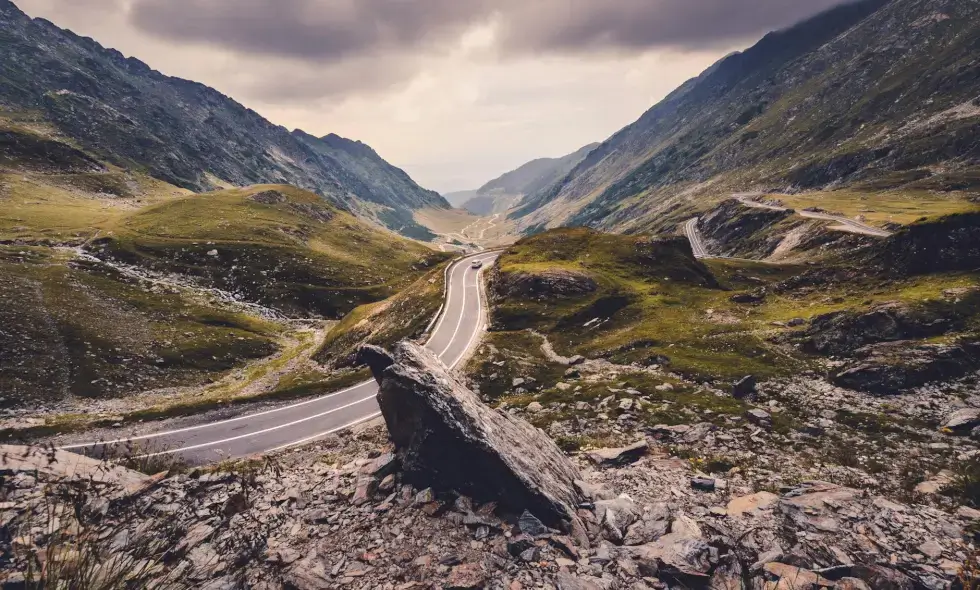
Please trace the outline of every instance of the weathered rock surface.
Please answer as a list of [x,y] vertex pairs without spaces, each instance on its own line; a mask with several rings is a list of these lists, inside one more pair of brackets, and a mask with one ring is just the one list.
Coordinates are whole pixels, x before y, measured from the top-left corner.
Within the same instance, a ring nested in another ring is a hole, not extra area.
[[375,376],[381,384],[378,398],[390,435],[402,464],[405,480],[418,486],[457,491],[482,501],[496,501],[503,508],[519,512],[528,510],[550,526],[568,530],[577,519],[574,507],[583,500],[574,483],[581,476],[551,439],[525,422],[485,406],[477,396],[460,383],[432,353],[411,342],[402,342],[394,349],[394,363]]
[[516,295],[533,298],[552,298],[575,297],[594,292],[599,287],[594,279],[586,273],[564,270],[548,270],[541,272],[531,273],[521,272],[493,274],[490,288],[492,294],[496,297],[504,297]]
[[830,380],[839,386],[877,394],[893,394],[929,383],[956,379],[980,367],[980,345],[973,342],[964,342],[960,344],[918,344],[911,342],[898,341],[867,346],[857,349],[854,354],[860,359],[846,367]]
[[846,311],[829,313],[813,319],[802,342],[804,350],[827,355],[846,356],[869,344],[924,338],[944,334],[957,327],[953,321],[943,314],[895,303],[880,304],[864,313]]
[[969,433],[973,429],[980,425],[980,408],[961,408],[951,413],[944,422],[943,427],[957,434]]
[[598,449],[586,452],[586,455],[591,461],[601,466],[609,466],[622,465],[634,462],[648,452],[649,446],[645,440],[641,440],[626,447]]

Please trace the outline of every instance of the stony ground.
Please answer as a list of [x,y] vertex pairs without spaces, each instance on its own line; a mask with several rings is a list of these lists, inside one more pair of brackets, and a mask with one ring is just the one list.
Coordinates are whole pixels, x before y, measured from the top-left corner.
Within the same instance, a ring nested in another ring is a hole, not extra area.
[[[58,452],[5,446],[0,477],[1,579],[7,588],[54,574],[86,588],[144,587],[259,588],[508,588],[609,589],[613,588],[930,589],[976,587],[980,525],[977,492],[980,452],[975,429],[980,422],[978,376],[885,399],[839,389],[813,374],[755,385],[749,380],[728,392],[689,382],[656,367],[635,368],[555,355],[548,349],[548,360],[568,365],[562,380],[548,387],[519,377],[499,409],[532,422],[561,443],[580,472],[582,536],[550,530],[531,514],[512,514],[454,493],[437,493],[405,484],[383,424],[376,423],[271,457],[148,476]],[[136,460],[132,465],[150,474],[164,467]]]

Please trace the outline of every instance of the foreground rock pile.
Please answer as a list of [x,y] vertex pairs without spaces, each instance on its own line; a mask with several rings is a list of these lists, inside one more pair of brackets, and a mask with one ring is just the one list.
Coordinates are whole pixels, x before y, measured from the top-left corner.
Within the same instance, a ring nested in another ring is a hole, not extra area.
[[[476,588],[577,590],[643,588],[906,590],[974,587],[980,511],[898,501],[865,487],[810,479],[767,487],[736,469],[720,469],[680,457],[687,445],[706,445],[728,436],[711,424],[656,428],[617,448],[593,448],[568,458],[543,433],[511,414],[480,405],[473,394],[425,352],[412,345],[400,345],[393,355],[376,348],[364,352],[381,383],[380,400],[387,428],[378,423],[278,455],[170,475],[147,476],[66,453],[6,446],[0,471],[0,522],[3,528],[0,576],[4,589],[26,587],[43,573],[85,587],[242,588],[312,590],[331,588]],[[961,410],[953,424],[963,430],[975,418]]]

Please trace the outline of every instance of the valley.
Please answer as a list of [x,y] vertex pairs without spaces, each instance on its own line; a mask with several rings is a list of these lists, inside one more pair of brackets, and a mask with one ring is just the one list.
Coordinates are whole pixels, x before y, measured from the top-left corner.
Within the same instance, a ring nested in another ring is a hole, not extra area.
[[[946,0],[861,0],[835,4],[721,59],[600,142],[564,138],[566,155],[531,159],[486,182],[474,182],[469,164],[425,161],[438,135],[420,134],[406,161],[444,186],[480,188],[439,195],[357,139],[282,127],[209,86],[170,76],[0,0],[0,588],[142,588],[610,590],[975,590],[980,587],[980,14],[977,3]],[[498,164],[520,153],[511,132],[541,116],[502,117],[513,91],[506,83],[485,94],[463,86],[446,88],[437,106],[488,107],[473,125],[508,131]],[[378,71],[368,90],[371,123],[412,122],[424,112],[383,92],[424,93],[434,74],[388,83]],[[349,97],[334,88],[325,100],[262,94],[283,114],[309,102],[342,130]],[[410,33],[370,18],[374,33],[357,42],[412,44]],[[317,28],[338,11],[310,12],[310,37],[343,45],[355,38]],[[466,35],[451,60],[489,59],[481,40]],[[262,30],[243,29],[251,51],[268,50]],[[558,70],[583,58],[571,52],[548,64]],[[378,7],[358,4],[342,14],[353,19]],[[528,96],[555,99],[544,80]],[[492,17],[500,27],[511,8],[501,3]],[[240,7],[244,26],[262,3]],[[579,12],[546,22],[562,28]],[[291,59],[283,45],[270,64]],[[214,28],[202,5],[200,27]]]

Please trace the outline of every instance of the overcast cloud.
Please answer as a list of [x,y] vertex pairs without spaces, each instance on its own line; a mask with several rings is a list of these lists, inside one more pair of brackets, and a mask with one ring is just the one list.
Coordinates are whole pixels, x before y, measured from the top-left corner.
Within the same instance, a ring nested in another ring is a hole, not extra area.
[[139,58],[167,74],[197,80],[223,91],[278,123],[320,135],[333,132],[367,142],[425,186],[442,191],[473,188],[531,158],[566,154],[585,144],[604,139],[628,123],[686,79],[694,76],[729,51],[746,47],[768,31],[782,28],[836,4],[840,0],[14,0],[24,10]]

